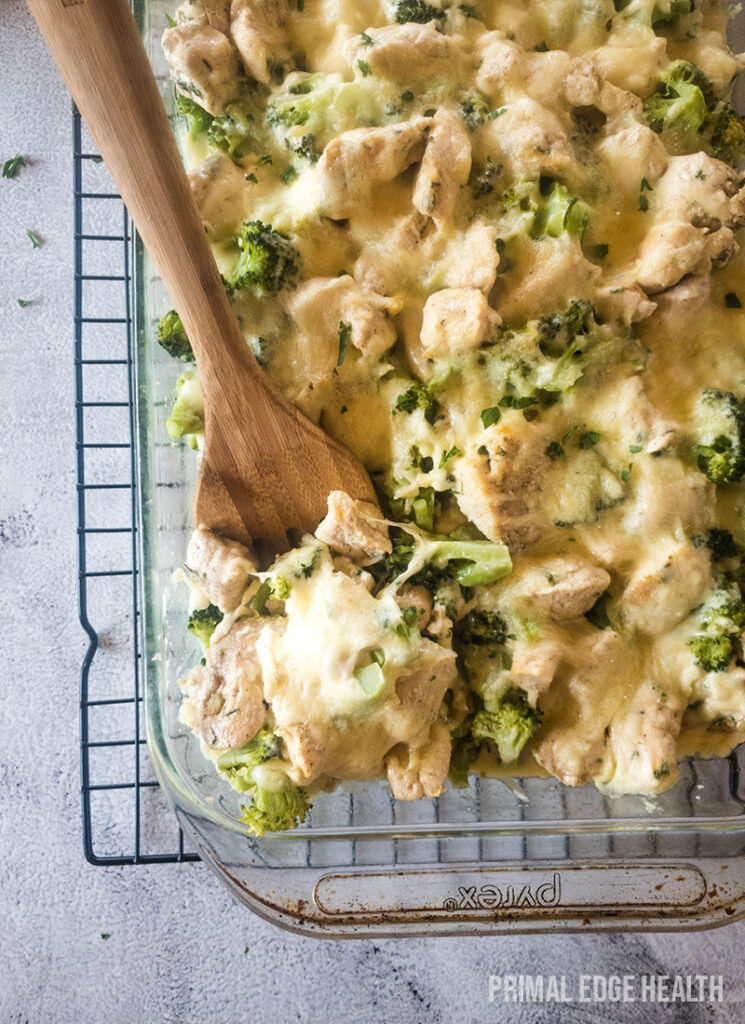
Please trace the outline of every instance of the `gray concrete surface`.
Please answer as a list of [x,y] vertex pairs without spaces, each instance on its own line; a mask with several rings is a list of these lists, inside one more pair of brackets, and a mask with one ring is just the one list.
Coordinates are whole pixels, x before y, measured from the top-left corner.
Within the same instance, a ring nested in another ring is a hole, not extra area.
[[[569,1022],[741,1021],[745,1013],[744,924],[713,932],[685,935],[542,937],[329,943],[286,935],[237,906],[201,865],[100,869],[84,862],[80,836],[76,676],[85,643],[76,618],[72,368],[72,222],[69,102],[22,1],[4,0],[0,6],[0,160],[19,152],[31,155],[32,165],[14,181],[0,180],[0,334],[3,402],[0,486],[0,576],[4,593],[5,623],[0,633],[2,689],[0,704],[0,1024],[221,1024],[232,1021],[272,1024],[295,1021],[343,1024],[510,1021],[517,1024],[554,1019]],[[726,1001],[716,1006],[574,1005],[557,1008],[488,1004],[488,976],[499,973],[647,973],[723,973]],[[33,251],[24,229],[37,230],[45,245]],[[16,298],[32,299],[30,307],[19,309]]]

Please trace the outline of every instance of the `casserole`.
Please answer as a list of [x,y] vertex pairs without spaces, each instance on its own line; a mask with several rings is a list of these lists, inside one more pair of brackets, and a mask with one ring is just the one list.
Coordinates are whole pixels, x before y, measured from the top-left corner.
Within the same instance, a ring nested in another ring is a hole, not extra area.
[[[142,252],[137,258],[137,390],[139,405],[144,605],[146,611],[148,732],[156,771],[200,853],[246,902],[279,922],[323,934],[400,933],[410,931],[493,931],[505,928],[616,927],[689,919],[702,923],[733,916],[739,896],[736,863],[721,860],[738,841],[739,775],[737,758],[683,766],[681,782],[652,805],[637,797],[605,798],[592,789],[569,790],[551,779],[529,779],[510,787],[495,780],[480,780],[468,791],[447,791],[436,800],[409,805],[397,804],[377,783],[351,786],[316,798],[309,823],[285,836],[251,840],[240,820],[240,797],[220,784],[201,755],[198,741],[179,724],[177,679],[187,671],[192,653],[184,638],[185,595],[172,585],[171,568],[181,561],[189,526],[188,507],[197,469],[188,452],[169,445],[162,424],[171,386],[166,360],[151,343],[154,320],[168,303]],[[165,24],[165,5],[151,4],[138,11],[168,101],[170,92],[157,38]]]

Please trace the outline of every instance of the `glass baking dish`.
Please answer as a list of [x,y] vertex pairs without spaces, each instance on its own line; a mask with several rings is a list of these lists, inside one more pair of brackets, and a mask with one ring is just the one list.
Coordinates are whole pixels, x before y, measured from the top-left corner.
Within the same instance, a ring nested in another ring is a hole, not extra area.
[[[185,629],[187,590],[171,578],[183,558],[190,529],[190,507],[197,466],[193,451],[170,442],[164,424],[177,370],[153,340],[155,322],[171,304],[140,244],[135,259],[136,380],[139,453],[141,580],[146,635],[145,666],[148,743],[155,770],[183,829],[205,861],[241,901],[261,916],[293,931],[328,937],[698,928],[722,924],[745,915],[745,813],[742,750],[725,759],[685,762],[677,786],[653,802],[638,797],[606,798],[593,787],[570,789],[552,779],[530,778],[509,786],[497,780],[479,779],[467,790],[449,790],[435,801],[395,802],[382,782],[345,786],[316,798],[308,822],[298,830],[256,840],[240,824],[240,795],[218,780],[194,736],[177,720],[180,695],[177,679],[193,665],[197,650]],[[135,0],[136,13],[167,105],[173,98],[159,40],[173,4],[158,0]],[[737,16],[736,35],[745,44],[745,16]]]

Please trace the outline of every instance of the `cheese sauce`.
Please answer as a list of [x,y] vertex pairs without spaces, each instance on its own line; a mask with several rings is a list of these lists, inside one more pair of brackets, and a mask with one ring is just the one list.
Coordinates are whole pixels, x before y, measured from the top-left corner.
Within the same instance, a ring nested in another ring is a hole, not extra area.
[[[610,792],[656,793],[675,783],[682,753],[726,754],[745,731],[743,474],[745,470],[745,288],[737,235],[745,220],[745,199],[735,168],[745,153],[745,130],[726,99],[743,61],[727,47],[725,6],[713,0],[475,0],[467,5],[443,0],[189,0],[163,38],[182,112],[181,135],[194,195],[246,339],[272,381],[307,415],[356,453],[371,473],[380,497],[380,510],[335,495],[316,537],[263,572],[227,555],[230,542],[204,534],[186,559],[192,585],[224,617],[200,666],[184,681],[186,716],[213,754],[249,743],[259,724],[281,739],[280,763],[293,783],[311,790],[345,779],[386,776],[400,799],[437,795],[448,772],[461,785],[470,771],[552,774],[569,785],[593,782]],[[234,706],[250,728],[225,731]]]

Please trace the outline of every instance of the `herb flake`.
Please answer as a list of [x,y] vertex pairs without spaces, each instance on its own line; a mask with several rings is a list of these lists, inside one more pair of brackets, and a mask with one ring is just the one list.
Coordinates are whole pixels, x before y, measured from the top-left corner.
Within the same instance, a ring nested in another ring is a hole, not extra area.
[[2,178],[12,179],[16,177],[20,168],[28,166],[28,159],[24,156],[20,154],[15,154],[17,155],[5,161],[2,170]]
[[352,325],[340,320],[338,335],[339,346],[338,349],[338,356],[336,366],[339,367],[343,364],[351,337]]

